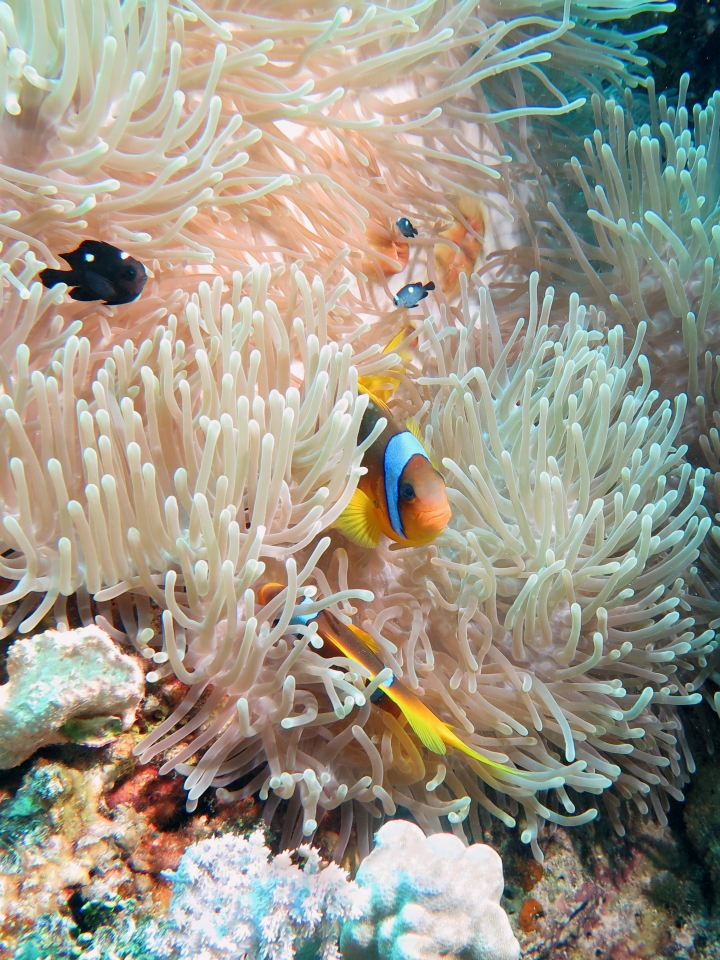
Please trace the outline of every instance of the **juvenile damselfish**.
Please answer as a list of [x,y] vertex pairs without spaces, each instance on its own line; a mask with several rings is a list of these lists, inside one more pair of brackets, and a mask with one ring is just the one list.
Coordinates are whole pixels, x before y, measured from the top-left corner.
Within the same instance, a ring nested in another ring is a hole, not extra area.
[[385,418],[387,423],[381,434],[364,453],[362,464],[367,470],[347,507],[334,525],[349,539],[362,546],[375,548],[382,533],[404,546],[416,546],[431,542],[443,531],[452,516],[444,480],[434,467],[419,437],[417,426],[410,420],[404,429],[399,425],[384,402],[359,384],[360,391],[369,395],[369,403],[363,417],[358,435],[359,444],[369,436],[379,419]]
[[393,299],[395,306],[409,308],[417,306],[419,302],[428,296],[428,292],[435,289],[435,284],[431,280],[424,284],[416,283],[411,283],[406,285],[400,289]]
[[[448,746],[459,750],[485,765],[503,772],[523,776],[524,772],[485,757],[463,743],[447,724],[434,714],[416,694],[398,678],[392,676],[377,688],[380,695],[376,694],[370,699],[384,709],[393,710],[392,703],[406,719],[424,746],[433,753],[445,755]],[[304,600],[291,623],[301,623],[306,625],[313,620],[317,623],[317,631],[324,644],[319,652],[326,657],[343,656],[361,665],[375,678],[386,667],[380,656],[382,652],[374,638],[365,631],[352,624],[344,624],[328,610],[306,616],[301,613]],[[283,588],[281,584],[269,583],[261,588],[258,595],[259,603],[263,606],[275,597]]]
[[84,240],[75,251],[58,255],[67,262],[71,268],[68,272],[47,267],[38,275],[44,286],[50,287],[63,282],[73,289],[68,292],[71,298],[78,301],[100,300],[109,305],[117,305],[131,302],[141,294],[147,280],[146,270],[141,262],[118,248],[102,241]]
[[419,233],[409,219],[402,217],[396,221],[396,225],[403,236],[407,238],[415,238]]

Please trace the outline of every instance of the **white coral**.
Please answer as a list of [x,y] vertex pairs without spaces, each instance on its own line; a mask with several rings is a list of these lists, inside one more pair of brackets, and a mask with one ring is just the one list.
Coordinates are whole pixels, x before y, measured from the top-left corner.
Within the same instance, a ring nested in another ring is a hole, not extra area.
[[437,834],[426,838],[419,827],[406,821],[389,821],[378,831],[375,850],[362,862],[356,878],[358,885],[370,891],[370,909],[359,920],[345,924],[341,939],[341,950],[345,960],[431,960],[442,957],[451,960],[462,957],[466,960],[518,960],[519,946],[499,901],[503,888],[502,863],[498,854],[489,846],[480,843],[465,847],[460,839],[451,834]]
[[345,871],[335,864],[322,866],[317,850],[303,846],[296,852],[306,859],[303,868],[294,865],[288,850],[273,859],[263,841],[262,831],[258,830],[249,839],[228,835],[199,842],[187,848],[176,873],[168,873],[175,887],[167,922],[153,928],[148,937],[148,945],[158,956],[189,957],[199,960],[214,958],[266,960],[293,960],[297,949],[305,941],[312,941],[323,960],[338,958],[337,943],[339,926],[346,918],[359,916],[363,897],[356,885],[347,881]]
[[143,674],[137,662],[121,652],[105,632],[94,626],[63,632],[50,630],[42,634],[17,640],[10,648],[7,664],[9,682],[0,687],[0,769],[8,769],[21,763],[41,747],[70,740],[100,745],[131,725],[144,690]]

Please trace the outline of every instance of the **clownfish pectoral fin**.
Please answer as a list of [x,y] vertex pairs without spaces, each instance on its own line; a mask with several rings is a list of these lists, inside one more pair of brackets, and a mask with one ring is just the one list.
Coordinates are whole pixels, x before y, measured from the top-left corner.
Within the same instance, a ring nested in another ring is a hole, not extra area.
[[406,429],[419,441],[426,453],[434,469],[440,472],[438,461],[428,448],[423,437],[418,422],[413,418],[409,418],[405,424]]
[[348,539],[361,546],[369,548],[375,548],[380,540],[381,529],[375,513],[375,508],[371,500],[359,487],[354,493],[349,504],[334,523],[334,527],[339,530]]

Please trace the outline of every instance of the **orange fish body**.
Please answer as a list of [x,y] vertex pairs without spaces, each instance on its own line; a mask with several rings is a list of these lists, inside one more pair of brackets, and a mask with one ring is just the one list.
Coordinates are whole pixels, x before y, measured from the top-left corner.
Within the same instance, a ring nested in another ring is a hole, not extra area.
[[460,274],[472,275],[483,246],[477,236],[483,237],[485,228],[483,211],[480,202],[469,198],[463,198],[457,205],[472,230],[468,230],[464,224],[456,218],[450,227],[440,233],[439,237],[449,240],[460,250],[441,243],[436,244],[434,248],[434,259],[436,275],[442,290],[450,298],[457,296],[460,290]]
[[367,438],[380,418],[388,420],[384,430],[364,454],[362,465],[367,468],[349,505],[334,525],[348,538],[364,547],[376,547],[381,534],[406,546],[417,546],[431,542],[442,532],[450,519],[451,513],[443,478],[433,466],[415,431],[402,428],[394,419],[387,406],[378,398],[369,393],[370,401],[363,417],[358,437],[358,443]]

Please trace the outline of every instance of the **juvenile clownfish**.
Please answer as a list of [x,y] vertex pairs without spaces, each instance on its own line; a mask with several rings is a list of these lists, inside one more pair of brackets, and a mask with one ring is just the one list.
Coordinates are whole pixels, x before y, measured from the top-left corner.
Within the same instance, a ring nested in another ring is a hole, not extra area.
[[428,292],[435,289],[435,285],[431,280],[424,284],[416,283],[411,283],[406,285],[400,289],[393,299],[395,306],[409,308],[417,306],[419,302],[428,296]]
[[412,420],[407,422],[405,430],[398,425],[385,403],[359,384],[359,390],[369,396],[369,403],[363,417],[358,435],[359,444],[369,435],[379,419],[384,418],[388,421],[381,434],[365,452],[362,464],[368,471],[361,479],[349,504],[334,524],[348,539],[362,546],[375,548],[382,533],[404,546],[417,546],[431,542],[443,531],[452,516],[443,478],[433,465],[419,437],[419,430]]
[[[433,753],[445,755],[448,746],[457,749],[485,765],[502,772],[522,776],[524,772],[487,758],[469,747],[408,687],[396,677],[392,677],[378,687],[382,696],[370,699],[382,707],[385,696],[398,708],[424,746]],[[299,613],[289,622],[306,624],[313,620],[317,623],[317,633],[324,642],[320,654],[329,657],[341,655],[359,664],[371,673],[373,680],[386,666],[379,657],[380,649],[374,638],[365,631],[352,624],[344,624],[327,610],[306,617]],[[267,583],[258,591],[258,602],[264,606],[284,589],[281,584]]]
[[403,236],[407,238],[415,238],[419,233],[409,219],[402,217],[395,222],[398,229]]
[[125,252],[105,242],[85,239],[75,251],[58,255],[72,267],[68,272],[47,267],[38,275],[44,286],[51,287],[62,282],[72,288],[69,293],[70,298],[79,301],[101,300],[108,305],[117,305],[131,302],[140,296],[147,280],[146,271],[142,263]]

